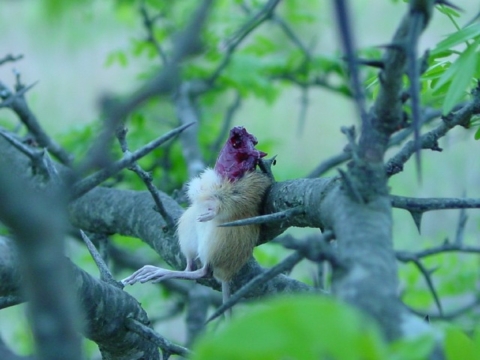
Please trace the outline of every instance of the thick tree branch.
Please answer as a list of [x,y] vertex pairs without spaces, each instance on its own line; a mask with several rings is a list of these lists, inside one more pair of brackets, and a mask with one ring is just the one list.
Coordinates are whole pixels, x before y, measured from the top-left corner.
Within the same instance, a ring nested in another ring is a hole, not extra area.
[[164,338],[158,334],[152,329],[150,327],[146,326],[137,320],[130,318],[126,318],[126,325],[128,329],[133,331],[160,347],[162,351],[167,358],[172,354],[177,354],[181,356],[186,357],[193,354],[187,349],[181,346],[175,344]]
[[[69,270],[64,257],[64,240],[66,225],[66,202],[61,193],[61,186],[49,191],[40,191],[31,185],[38,185],[27,181],[23,172],[18,168],[14,158],[2,157],[0,159],[0,169],[9,169],[0,173],[0,221],[10,227],[16,239],[19,253],[19,263],[26,297],[29,301],[28,308],[31,317],[32,327],[39,359],[81,359],[80,340],[77,334],[79,326],[79,314],[76,302],[68,288],[72,275]],[[6,144],[5,140],[1,138],[0,143]]]
[[[72,275],[69,290],[71,294],[76,296],[82,310],[83,326],[81,330],[84,335],[97,343],[104,357],[112,360],[143,359],[158,359],[158,350],[154,345],[126,329],[125,322],[129,316],[148,324],[147,316],[136,300],[127,293],[118,288],[99,281],[63,258],[68,273]],[[20,277],[17,271],[19,259],[13,243],[10,239],[0,236],[0,247],[5,251],[0,261],[8,257],[12,261],[0,262],[0,277],[8,282],[2,284],[2,288],[12,289],[12,295],[16,295],[16,291],[25,280],[25,277]],[[74,353],[69,353],[63,357],[58,359],[74,359]],[[59,353],[60,347],[58,342],[51,350]],[[14,274],[16,275],[5,278],[5,274]],[[50,359],[57,359],[53,355]]]

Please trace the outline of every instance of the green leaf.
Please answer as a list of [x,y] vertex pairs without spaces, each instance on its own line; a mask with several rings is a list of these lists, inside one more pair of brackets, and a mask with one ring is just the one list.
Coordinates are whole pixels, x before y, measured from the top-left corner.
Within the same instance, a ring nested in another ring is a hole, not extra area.
[[238,360],[242,359],[255,360],[299,359],[312,360],[327,358],[351,360],[356,359],[386,359],[387,349],[375,325],[351,307],[324,297],[307,295],[305,296],[285,297],[262,303],[262,306],[241,317],[236,317],[221,330],[204,337],[196,346],[194,359],[225,359]]
[[436,48],[431,51],[431,54],[434,55],[449,49],[454,46],[480,36],[480,23],[477,22],[473,24],[454,33],[453,33],[443,40],[437,44]]
[[474,136],[475,140],[479,140],[480,138],[480,127],[478,128],[477,129]]
[[448,69],[441,77],[434,89],[436,91],[442,86],[451,80],[451,83],[446,94],[442,109],[443,114],[447,114],[464,95],[467,87],[474,75],[478,61],[478,53],[476,53],[476,49],[480,41],[480,39],[473,44],[463,53],[459,57]]
[[435,345],[435,338],[433,334],[427,334],[420,336],[413,339],[402,339],[396,341],[390,345],[391,353],[389,359],[392,360],[419,360],[428,359]]
[[445,348],[446,360],[469,359],[473,360],[480,359],[480,354],[476,351],[475,346],[473,342],[467,335],[457,328],[451,326],[446,329]]
[[109,67],[116,63],[123,67],[127,66],[128,62],[127,56],[126,55],[124,51],[118,50],[119,51],[114,51],[108,54],[107,58],[105,62],[105,67]]
[[443,6],[437,6],[436,9],[440,12],[448,16],[459,17],[460,17],[460,15],[457,11],[450,7],[441,5]]

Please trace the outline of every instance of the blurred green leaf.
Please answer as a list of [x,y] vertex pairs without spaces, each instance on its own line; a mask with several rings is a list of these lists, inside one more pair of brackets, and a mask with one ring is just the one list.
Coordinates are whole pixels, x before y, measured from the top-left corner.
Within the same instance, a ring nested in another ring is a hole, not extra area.
[[266,360],[291,359],[317,360],[322,358],[341,359],[386,359],[387,349],[379,334],[378,329],[362,315],[352,308],[335,300],[318,296],[298,296],[292,297],[285,297],[262,303],[262,307],[254,310],[241,318],[235,318],[222,330],[204,337],[196,346],[194,359]]
[[478,128],[477,129],[474,136],[475,140],[479,140],[480,138],[480,127]]
[[436,9],[440,12],[448,16],[456,17],[460,17],[460,14],[454,9],[448,6],[441,5],[436,7]]
[[437,54],[446,50],[448,50],[457,45],[463,43],[480,36],[480,23],[477,22],[473,24],[456,32],[453,33],[443,40],[437,44],[437,46],[432,50],[431,50],[430,54],[433,55]]
[[471,81],[476,70],[479,54],[475,51],[480,42],[479,38],[474,44],[470,45],[468,49],[460,55],[457,59],[440,78],[434,89],[436,91],[448,82],[451,82],[446,95],[442,108],[443,114],[447,114],[456,104],[461,98],[465,96],[465,91]]
[[480,353],[476,351],[475,345],[472,340],[464,333],[459,329],[453,326],[449,326],[446,330],[445,337],[445,349],[446,359],[448,360],[469,359],[473,360],[480,359]]
[[421,360],[428,359],[435,345],[436,340],[433,334],[427,334],[420,336],[413,339],[404,339],[398,340],[394,342],[390,345],[390,349],[391,353],[388,359],[391,360]]

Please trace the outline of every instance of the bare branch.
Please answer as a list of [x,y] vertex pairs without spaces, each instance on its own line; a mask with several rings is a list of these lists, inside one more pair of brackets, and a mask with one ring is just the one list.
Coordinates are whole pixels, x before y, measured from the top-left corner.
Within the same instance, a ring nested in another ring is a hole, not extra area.
[[[444,120],[439,126],[420,137],[420,144],[423,149],[427,149],[438,150],[438,139],[444,136],[454,127],[459,125],[463,127],[467,125],[472,115],[480,113],[480,89],[478,88],[473,91],[473,99],[466,104],[459,110],[451,113],[442,120]],[[394,175],[403,170],[403,166],[415,151],[415,145],[413,141],[409,141],[397,154],[388,161],[385,167],[388,176]]]
[[[218,156],[215,154],[218,154],[227,137],[233,121],[234,116],[238,109],[240,108],[242,99],[240,93],[236,92],[234,101],[229,106],[226,112],[222,123],[222,127],[216,139],[210,148],[211,150],[212,156]],[[212,162],[216,159],[212,158]]]
[[[202,153],[200,149],[198,134],[198,130],[199,126],[197,125],[184,132],[180,137],[180,141],[182,146],[182,150],[183,156],[187,164],[188,177],[192,178],[198,175],[206,167]],[[175,107],[176,113],[181,125],[193,122],[200,124],[198,111],[192,94],[197,91],[193,88],[197,85],[203,86],[204,85],[197,82],[187,82],[182,83],[179,87],[175,96]]]
[[2,136],[17,149],[24,154],[30,158],[32,165],[32,169],[34,174],[38,173],[44,177],[45,179],[54,181],[58,185],[62,184],[62,180],[60,178],[57,170],[51,159],[45,149],[40,150],[36,149],[33,149],[17,139],[13,136],[4,130],[0,129],[0,135]]
[[23,59],[24,56],[22,54],[15,56],[11,54],[9,54],[2,58],[0,60],[0,66],[8,62],[13,62],[17,61],[21,59]]
[[248,35],[260,25],[265,21],[271,17],[274,11],[280,0],[269,0],[259,11],[238,30],[237,30],[235,35],[230,38],[225,46],[225,55],[222,61],[214,72],[207,81],[209,84],[213,84],[217,79],[221,73],[228,65],[235,50]]
[[480,199],[456,198],[412,198],[392,195],[391,198],[392,207],[404,209],[410,211],[424,212],[429,211],[438,210],[457,209],[480,208]]
[[8,88],[7,86],[0,82],[0,96],[5,100],[0,105],[0,107],[8,107],[13,110],[22,122],[27,127],[29,131],[34,137],[39,146],[47,148],[59,161],[65,165],[70,165],[72,160],[71,156],[58,144],[50,138],[40,125],[37,118],[30,109],[23,95],[36,84],[33,84],[27,87],[24,87],[19,91],[13,94]]
[[143,24],[147,32],[147,38],[146,40],[152,44],[164,65],[168,62],[167,55],[159,43],[156,39],[154,33],[154,29],[155,21],[159,18],[151,18],[148,13],[146,6],[145,1],[142,1],[140,8],[140,12],[143,20]]
[[256,287],[262,284],[267,282],[274,277],[282,273],[290,271],[293,267],[301,261],[305,257],[299,252],[295,252],[279,263],[273,267],[266,271],[262,272],[236,292],[211,315],[207,321],[207,323],[213,320],[221,315],[226,311],[232,307],[242,298],[246,295],[252,290]]
[[459,244],[452,243],[447,241],[445,241],[442,245],[417,252],[413,253],[404,251],[400,251],[396,252],[396,256],[398,257],[407,259],[412,257],[420,259],[444,253],[452,252],[465,253],[476,254],[480,254],[480,247],[470,246]]
[[314,178],[319,177],[337,166],[351,159],[351,152],[350,152],[345,151],[340,154],[332,157],[326,160],[321,163],[311,172],[306,176],[309,178]]
[[439,312],[442,316],[443,312],[441,303],[437,292],[433,284],[430,271],[428,271],[421,261],[414,255],[410,256],[405,253],[396,253],[397,260],[405,263],[409,262],[413,262],[425,278],[427,285],[431,292]]
[[154,140],[132,153],[128,153],[121,159],[115,162],[110,166],[95,173],[77,182],[73,187],[71,194],[71,199],[77,199],[100,184],[108,178],[113,175],[126,168],[164,143],[174,137],[193,124],[191,123],[179,127]]
[[105,282],[116,287],[123,288],[122,284],[114,279],[107,265],[104,261],[102,257],[97,250],[94,245],[84,231],[80,230],[80,234],[88,249],[100,272],[100,279]]
[[478,297],[471,302],[471,303],[464,306],[448,313],[440,314],[423,313],[416,310],[410,308],[409,310],[418,315],[424,318],[428,318],[432,320],[452,320],[469,312],[474,310],[480,306],[480,297]]
[[416,162],[416,167],[418,179],[421,180],[421,156],[420,129],[421,125],[420,112],[420,65],[417,59],[417,45],[422,32],[430,18],[433,7],[433,1],[417,1],[415,0],[410,2],[410,24],[407,35],[406,41],[403,45],[407,58],[407,73],[410,83],[410,89],[409,94],[411,98],[411,103],[414,134],[414,146]]
[[192,352],[188,349],[181,346],[175,344],[171,342],[157,333],[152,329],[146,326],[137,320],[132,318],[125,319],[125,324],[127,328],[154,343],[161,348],[166,358],[168,358],[170,354],[176,354],[184,357],[188,357],[192,355]]
[[357,109],[359,115],[362,123],[362,129],[366,126],[367,114],[365,107],[365,97],[361,83],[357,59],[356,58],[356,51],[354,43],[353,34],[351,27],[352,23],[347,5],[345,0],[333,0],[336,18],[337,16],[336,22],[339,28],[339,32],[343,47],[350,74],[350,79],[352,91]]
[[[139,166],[137,162],[133,162],[128,168],[137,174],[142,180],[151,194],[154,201],[157,209],[169,228],[174,230],[175,226],[175,220],[171,214],[167,211],[162,202],[160,196],[159,191],[153,183],[153,179],[150,173],[148,173]],[[117,136],[119,140],[122,150],[126,156],[131,154],[128,149],[126,138],[127,129],[124,128],[117,131]]]

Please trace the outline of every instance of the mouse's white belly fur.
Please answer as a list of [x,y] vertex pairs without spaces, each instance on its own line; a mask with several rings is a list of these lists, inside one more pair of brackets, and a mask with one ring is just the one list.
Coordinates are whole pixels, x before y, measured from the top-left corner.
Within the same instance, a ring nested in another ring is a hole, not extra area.
[[212,247],[212,244],[215,240],[213,234],[219,223],[216,217],[209,221],[199,222],[198,217],[208,211],[212,201],[216,201],[215,194],[222,182],[222,177],[212,169],[206,169],[200,176],[190,181],[187,193],[192,205],[186,210],[179,220],[178,229],[178,235],[181,252],[192,259],[199,258],[203,265],[208,263],[209,257],[209,251]]

